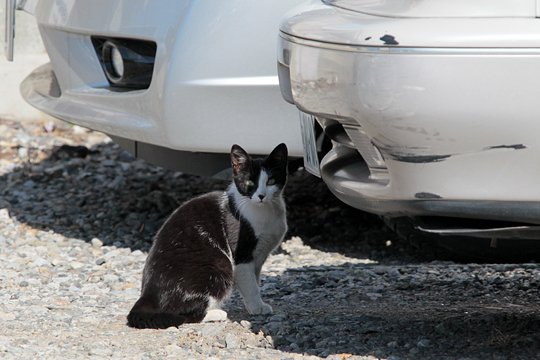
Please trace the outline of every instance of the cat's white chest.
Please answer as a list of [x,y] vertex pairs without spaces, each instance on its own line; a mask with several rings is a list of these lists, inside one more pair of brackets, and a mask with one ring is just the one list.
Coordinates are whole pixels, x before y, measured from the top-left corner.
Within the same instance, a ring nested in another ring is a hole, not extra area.
[[276,239],[277,242],[283,237],[287,229],[285,206],[281,202],[274,204],[265,206],[253,205],[246,211],[242,215],[248,222],[251,226],[255,234],[258,239],[266,239],[271,240]]
[[285,204],[281,201],[273,206],[261,206],[254,205],[255,209],[250,209],[253,210],[243,214],[244,218],[248,221],[252,228],[257,239],[257,244],[253,252],[256,269],[258,274],[262,265],[268,256],[281,242],[287,230]]
[[235,203],[239,210],[240,215],[251,227],[257,240],[253,255],[258,266],[262,264],[271,251],[275,249],[281,242],[287,230],[286,213],[285,202],[281,196],[277,197],[270,202],[260,203],[242,198],[234,186],[229,189],[234,198]]

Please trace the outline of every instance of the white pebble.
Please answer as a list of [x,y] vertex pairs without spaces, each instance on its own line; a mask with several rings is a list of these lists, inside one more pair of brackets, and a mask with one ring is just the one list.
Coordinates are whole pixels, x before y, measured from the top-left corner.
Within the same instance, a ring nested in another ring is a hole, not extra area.
[[226,321],[227,319],[227,312],[224,311],[220,309],[212,309],[207,312],[207,313],[204,319],[203,318],[203,322],[217,322]]
[[103,242],[99,239],[98,238],[94,238],[91,240],[91,244],[93,248],[101,248],[103,246]]

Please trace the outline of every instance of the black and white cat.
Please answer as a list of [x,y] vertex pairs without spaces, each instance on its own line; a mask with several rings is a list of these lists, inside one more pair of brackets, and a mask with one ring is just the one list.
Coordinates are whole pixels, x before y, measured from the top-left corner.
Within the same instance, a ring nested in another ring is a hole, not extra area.
[[287,148],[285,144],[279,144],[266,159],[252,159],[239,145],[232,145],[231,154],[233,181],[225,192],[212,192],[193,199],[180,206],[166,221],[156,235],[144,266],[141,295],[127,317],[129,326],[137,328],[165,328],[185,323],[203,321],[209,309],[217,309],[220,303],[228,296],[235,285],[242,295],[247,311],[251,314],[267,314],[272,312],[272,307],[262,301],[259,289],[259,279],[261,268],[271,251],[280,244],[287,230],[285,203],[281,194],[287,179]]

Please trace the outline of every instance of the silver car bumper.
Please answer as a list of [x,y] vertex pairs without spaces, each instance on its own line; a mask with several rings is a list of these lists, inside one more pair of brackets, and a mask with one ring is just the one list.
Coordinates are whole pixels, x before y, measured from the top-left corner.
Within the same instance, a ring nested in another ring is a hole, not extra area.
[[[287,34],[282,32],[278,55],[282,96],[302,111],[314,115],[334,142],[334,147],[321,162],[321,177],[339,199],[359,209],[390,216],[416,216],[429,215],[540,223],[540,189],[537,185],[540,167],[536,166],[540,141],[536,135],[540,131],[535,91],[529,86],[531,74],[539,73],[536,64],[540,59],[540,53],[535,49],[484,50],[472,49],[390,49],[386,47],[363,47],[310,40],[303,34]],[[505,83],[513,92],[501,92],[500,83]],[[480,67],[482,72],[470,72]]]

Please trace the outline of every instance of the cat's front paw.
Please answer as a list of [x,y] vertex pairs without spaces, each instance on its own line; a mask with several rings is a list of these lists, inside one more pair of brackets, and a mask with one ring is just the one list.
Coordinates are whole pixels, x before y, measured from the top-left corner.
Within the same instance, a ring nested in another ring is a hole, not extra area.
[[266,314],[271,314],[273,313],[273,309],[270,305],[263,302],[261,302],[261,303],[255,306],[247,306],[246,304],[246,308],[249,314],[253,315],[257,315],[261,314],[265,315]]

